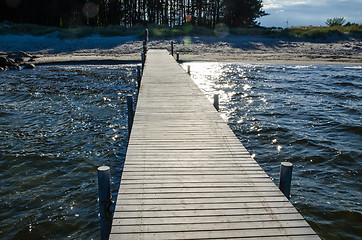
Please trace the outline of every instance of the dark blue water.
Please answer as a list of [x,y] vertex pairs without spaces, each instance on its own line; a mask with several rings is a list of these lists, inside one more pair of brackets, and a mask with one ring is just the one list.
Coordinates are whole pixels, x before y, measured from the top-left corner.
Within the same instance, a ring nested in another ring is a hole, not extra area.
[[270,177],[277,183],[280,163],[284,161],[292,162],[294,166],[292,189],[292,202],[320,236],[324,239],[362,239],[362,79],[362,66],[320,66],[212,63],[190,63],[182,65],[185,69],[190,65],[193,79],[211,100],[216,93],[220,95],[220,106],[222,115],[237,136]]
[[100,239],[98,216],[97,189],[97,166],[108,165],[111,169],[114,193],[118,185],[125,153],[127,130],[127,122],[125,106],[126,94],[136,94],[135,76],[136,78],[135,65],[109,66],[81,65],[77,66],[46,66],[31,70],[0,72],[0,195],[0,239]]

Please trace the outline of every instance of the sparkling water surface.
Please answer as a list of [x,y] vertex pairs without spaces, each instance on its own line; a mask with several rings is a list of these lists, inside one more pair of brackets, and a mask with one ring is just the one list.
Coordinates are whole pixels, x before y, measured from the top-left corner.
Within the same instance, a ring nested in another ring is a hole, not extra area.
[[97,191],[97,166],[110,165],[113,183],[113,192],[116,192],[126,149],[127,125],[125,98],[127,94],[136,94],[136,65],[113,66],[93,65],[77,65],[75,66],[41,66],[34,70],[0,72],[0,182],[1,188],[0,197],[1,201],[0,212],[0,239],[100,239],[98,214]]
[[[34,70],[0,72],[0,203],[0,239],[100,239],[97,196],[97,167],[103,165],[111,166],[113,193],[116,193],[126,150],[127,138],[126,94],[136,94],[136,65],[59,65],[55,66],[41,66]],[[356,240],[361,238],[362,206],[361,166],[362,146],[362,68],[358,66],[270,65],[264,64],[211,63],[186,63],[183,67],[191,66],[191,76],[210,100],[216,92],[220,97],[220,113],[247,149],[274,181],[278,181],[280,162],[287,161],[294,163],[291,201],[323,239],[351,239]]]

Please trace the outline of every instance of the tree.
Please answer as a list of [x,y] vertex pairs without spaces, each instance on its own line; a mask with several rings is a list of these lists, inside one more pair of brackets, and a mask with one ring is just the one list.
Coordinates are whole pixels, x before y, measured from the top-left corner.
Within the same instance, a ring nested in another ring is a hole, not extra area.
[[0,0],[0,21],[10,21],[18,23],[34,23],[42,25],[69,27],[77,27],[83,25],[97,26],[116,25],[123,24],[127,27],[131,27],[137,24],[157,24],[166,25],[172,27],[182,26],[186,23],[196,25],[207,26],[213,28],[219,23],[225,23],[232,27],[248,27],[256,25],[256,18],[266,15],[262,9],[262,0],[35,0]]
[[344,17],[335,17],[332,19],[327,19],[326,24],[328,27],[341,26],[346,22],[346,21]]
[[232,27],[248,27],[256,25],[256,19],[263,16],[268,15],[265,11],[261,10],[262,6],[262,0],[224,0],[224,22]]

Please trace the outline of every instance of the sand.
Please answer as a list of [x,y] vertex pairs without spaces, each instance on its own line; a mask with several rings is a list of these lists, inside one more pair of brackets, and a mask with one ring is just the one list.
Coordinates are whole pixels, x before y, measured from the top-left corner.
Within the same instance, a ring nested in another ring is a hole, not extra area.
[[[316,64],[333,64],[362,65],[362,43],[361,39],[334,39],[327,41],[291,40],[260,37],[243,37],[230,35],[224,38],[214,37],[180,37],[166,40],[150,39],[148,44],[148,48],[166,48],[170,50],[170,45],[171,41],[175,42],[175,51],[180,52],[180,61],[209,61],[265,63]],[[142,41],[134,37],[107,37],[95,36],[84,38],[62,40],[53,35],[41,36],[37,37],[26,35],[0,35],[0,52],[7,53],[13,51],[22,51],[37,57],[32,60],[34,64],[42,64],[68,62],[85,62],[94,61],[114,63],[133,62],[137,62],[141,59],[140,55],[142,50]]]

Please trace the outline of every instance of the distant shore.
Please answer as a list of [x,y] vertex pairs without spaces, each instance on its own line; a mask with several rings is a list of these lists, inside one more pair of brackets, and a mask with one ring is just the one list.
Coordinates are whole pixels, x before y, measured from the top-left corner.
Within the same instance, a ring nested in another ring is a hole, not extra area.
[[[261,37],[243,37],[230,35],[224,38],[214,37],[180,37],[172,39],[163,40],[157,39],[149,39],[148,48],[165,48],[170,49],[171,40],[175,42],[175,51],[180,52],[180,57],[181,61],[210,61],[264,63],[317,64],[345,64],[362,65],[362,41],[354,38],[326,41],[291,40]],[[35,65],[40,64],[71,62],[103,61],[114,62],[135,62],[140,61],[140,54],[142,50],[142,41],[134,37],[105,37],[95,36],[83,38],[69,39],[60,39],[56,37],[48,36],[13,35],[0,35],[0,54],[5,54],[11,52],[22,51],[37,57],[32,60]]]

